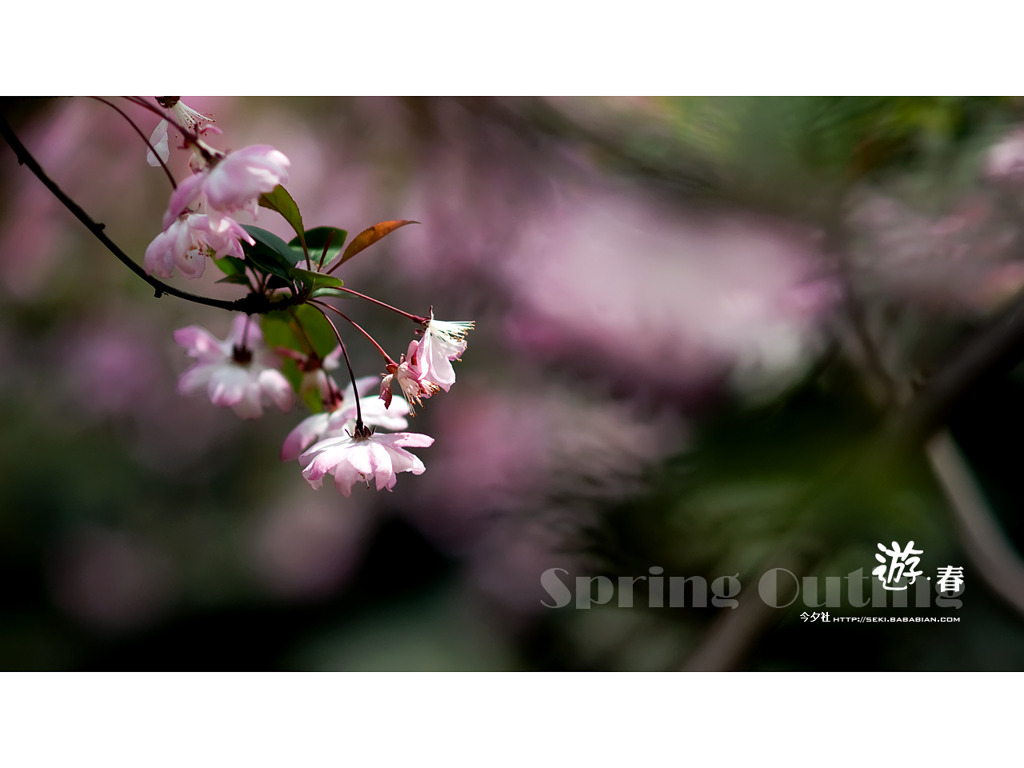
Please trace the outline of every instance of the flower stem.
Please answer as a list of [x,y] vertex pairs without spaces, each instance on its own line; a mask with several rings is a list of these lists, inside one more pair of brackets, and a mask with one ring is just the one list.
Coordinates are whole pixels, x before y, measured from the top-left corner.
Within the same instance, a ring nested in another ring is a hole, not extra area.
[[320,308],[329,309],[337,314],[344,319],[367,338],[385,359],[388,364],[395,364],[395,362],[370,334],[358,324],[342,312],[331,305],[314,300],[308,302]]
[[90,97],[108,106],[120,114],[143,140],[149,149],[156,158],[167,177],[173,189],[177,188],[175,180],[169,169],[163,160],[156,151],[150,141],[136,124],[126,113],[113,103],[101,97]]
[[327,254],[334,237],[334,229],[329,232],[317,266],[318,271],[322,269]]
[[199,140],[199,134],[179,124],[169,111],[153,105],[139,97],[124,97],[129,101],[148,110],[162,119],[166,119],[170,125],[173,125],[184,137],[189,144],[196,144]]
[[289,310],[294,325],[294,329],[298,331],[299,336],[307,351],[307,355],[317,355],[316,350],[303,324],[294,310]]
[[310,302],[311,305],[315,306],[331,327],[334,332],[345,360],[352,384],[353,390],[355,397],[357,416],[355,430],[357,434],[363,431],[363,425],[360,401],[354,373],[346,347],[337,328],[321,307],[317,302]]
[[421,325],[426,323],[431,318],[416,315],[403,311],[384,302],[374,298],[345,287],[341,286],[333,289],[346,292],[360,298],[388,309]]

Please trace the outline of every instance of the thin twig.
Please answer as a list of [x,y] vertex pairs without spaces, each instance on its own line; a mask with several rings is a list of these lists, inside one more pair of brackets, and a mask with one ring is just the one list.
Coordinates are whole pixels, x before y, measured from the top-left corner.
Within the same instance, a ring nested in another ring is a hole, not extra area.
[[313,306],[317,309],[331,327],[334,332],[346,363],[356,401],[356,418],[355,433],[361,433],[364,427],[362,418],[360,401],[356,379],[347,350],[340,333],[335,325],[320,306],[314,304]]
[[924,388],[907,406],[893,416],[887,429],[888,436],[904,445],[921,443],[942,427],[949,413],[964,396],[982,381],[1006,374],[1024,358],[1024,291],[989,326],[976,334],[929,379]]
[[425,324],[430,318],[416,315],[403,311],[384,302],[353,290],[343,286],[332,286],[333,289],[344,292],[382,307],[388,309],[421,325]]
[[389,364],[394,364],[394,361],[373,337],[357,323],[335,307],[327,303],[315,300],[310,300],[309,303],[319,308],[328,309],[334,312],[344,319],[369,340]]
[[90,97],[110,107],[120,114],[143,140],[146,144],[150,151],[156,159],[170,182],[172,189],[176,189],[177,186],[174,178],[165,162],[160,156],[151,142],[137,125],[126,113],[113,103],[101,97]]
[[936,477],[948,500],[961,535],[961,541],[969,558],[991,589],[1019,613],[1024,616],[1024,564],[1001,530],[965,459],[948,431],[943,429],[926,443],[925,451]]
[[199,132],[181,125],[168,110],[162,109],[149,103],[140,97],[124,97],[129,101],[148,110],[157,116],[168,121],[169,125],[174,126],[182,135],[187,144],[197,147],[207,160],[209,158],[206,146],[200,142],[199,136]]

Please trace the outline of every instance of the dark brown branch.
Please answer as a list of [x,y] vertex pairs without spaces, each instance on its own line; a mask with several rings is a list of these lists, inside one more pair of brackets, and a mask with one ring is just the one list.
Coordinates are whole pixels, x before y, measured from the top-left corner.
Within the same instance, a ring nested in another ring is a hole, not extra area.
[[1024,564],[998,524],[992,511],[965,460],[948,431],[942,430],[926,444],[926,453],[935,475],[947,498],[957,524],[966,553],[990,588],[1020,614],[1024,616]]
[[252,293],[240,299],[231,301],[202,296],[180,290],[146,273],[140,265],[126,255],[104,232],[104,224],[96,222],[51,179],[46,174],[39,164],[14,133],[5,116],[0,114],[0,133],[17,157],[19,164],[26,166],[77,219],[119,260],[135,274],[153,287],[157,298],[164,294],[195,303],[231,311],[240,311],[248,314],[263,313],[290,306],[298,301],[297,296],[272,302],[266,295]]
[[887,431],[889,436],[904,444],[918,445],[939,430],[947,419],[950,412],[969,391],[984,380],[1009,373],[1024,357],[1024,293],[1021,293],[991,325],[974,335],[927,383],[922,391],[901,411],[890,420]]

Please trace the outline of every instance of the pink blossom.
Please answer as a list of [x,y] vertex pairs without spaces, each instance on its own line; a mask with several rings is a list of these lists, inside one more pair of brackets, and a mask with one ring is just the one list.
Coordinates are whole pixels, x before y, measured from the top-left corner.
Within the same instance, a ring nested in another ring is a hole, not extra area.
[[[406,353],[399,364],[389,364],[387,368],[388,372],[381,381],[380,399],[384,401],[386,408],[392,400],[391,386],[394,381],[398,383],[405,397],[409,402],[422,406],[422,399],[430,397],[440,391],[439,386],[431,381],[424,379],[418,356],[419,341],[412,340]],[[415,414],[410,405],[410,412]]]
[[406,447],[429,447],[435,441],[430,436],[414,433],[372,434],[366,430],[353,436],[347,435],[323,440],[299,456],[299,461],[303,468],[303,476],[315,490],[319,488],[325,475],[330,474],[334,476],[336,488],[345,496],[349,496],[354,483],[375,481],[377,490],[393,489],[399,473],[408,471],[417,476],[425,471],[425,466],[419,458],[405,450]]
[[201,277],[204,272],[207,256],[215,257],[234,256],[240,258],[244,257],[239,238],[251,244],[255,242],[241,226],[231,218],[223,217],[216,223],[204,214],[189,214],[175,220],[167,230],[157,235],[147,248],[143,265],[146,273],[169,279],[176,265],[186,278],[194,279]]
[[[179,99],[170,109],[172,115],[178,126],[201,135],[209,130],[220,132],[211,125],[213,119],[187,106]],[[157,126],[150,138],[150,143],[156,151],[155,156],[152,150],[147,151],[147,163],[154,167],[160,165],[157,156],[165,163],[169,160],[169,121],[165,118]]]
[[213,165],[181,182],[172,195],[164,220],[165,229],[184,211],[205,199],[211,219],[218,219],[237,210],[247,210],[255,219],[258,196],[271,191],[278,185],[287,182],[290,162],[284,154],[267,145],[254,145],[231,153],[215,161]]
[[193,394],[205,388],[212,402],[219,407],[231,407],[242,419],[252,419],[261,416],[265,405],[274,404],[284,412],[291,407],[294,396],[290,384],[276,367],[280,361],[265,345],[256,321],[239,314],[235,319],[227,339],[221,342],[200,326],[192,326],[175,331],[174,338],[197,362],[182,374],[178,387],[181,394]]
[[315,443],[329,438],[338,437],[354,431],[357,413],[355,399],[357,390],[364,424],[391,430],[405,429],[409,424],[405,416],[410,413],[410,405],[401,397],[393,402],[391,407],[385,406],[378,397],[362,397],[376,386],[377,376],[357,378],[355,392],[351,383],[334,409],[309,416],[298,425],[286,438],[282,446],[280,457],[284,461],[296,460],[301,453]]
[[456,377],[451,361],[459,359],[467,347],[466,334],[474,328],[475,323],[471,321],[436,321],[431,310],[431,319],[426,323],[423,337],[420,341],[418,352],[421,382],[430,382],[448,392]]
[[[337,388],[332,376],[327,372],[335,370],[339,367],[342,350],[339,345],[323,359],[302,354],[298,362],[299,368],[303,375],[299,391],[301,396],[309,392],[316,391],[324,403],[328,403]],[[369,380],[365,378],[360,381]]]

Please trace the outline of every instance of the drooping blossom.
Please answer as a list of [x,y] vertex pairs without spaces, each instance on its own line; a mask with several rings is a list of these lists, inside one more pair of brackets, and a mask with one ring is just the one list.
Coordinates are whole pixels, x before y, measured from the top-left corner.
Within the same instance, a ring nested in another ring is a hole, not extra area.
[[[213,119],[187,106],[179,98],[170,108],[170,112],[178,126],[195,133],[200,136],[208,131],[220,132],[212,125]],[[157,154],[165,164],[169,159],[169,121],[165,118],[158,125],[151,136],[149,141],[156,153],[151,150],[147,150],[147,161],[150,166],[158,166]]]
[[165,231],[158,234],[146,249],[143,266],[147,274],[155,274],[162,278],[170,278],[175,265],[186,278],[194,279],[202,276],[208,256],[221,258],[227,256],[244,257],[239,239],[254,245],[252,237],[235,221],[228,217],[222,217],[217,223],[204,214],[188,214],[175,220]]
[[324,403],[328,403],[332,397],[332,393],[336,393],[338,389],[330,373],[339,367],[342,350],[339,345],[333,351],[323,358],[302,355],[298,362],[299,370],[303,373],[299,391],[300,395],[304,395],[310,392],[316,391]]
[[376,375],[357,379],[355,389],[350,385],[340,398],[333,404],[329,403],[330,409],[307,417],[288,435],[283,443],[280,456],[283,461],[293,461],[310,446],[320,441],[353,433],[356,425],[357,410],[355,401],[357,392],[364,425],[391,430],[400,430],[409,427],[406,417],[411,411],[409,404],[400,397],[394,400],[390,407],[385,406],[379,398],[362,396],[374,389],[377,382]]
[[211,166],[182,181],[172,194],[163,224],[165,229],[183,212],[205,200],[208,214],[215,221],[238,210],[246,210],[255,218],[257,214],[257,201],[260,195],[272,191],[276,186],[287,182],[290,160],[279,151],[267,145],[253,145],[231,153],[219,159],[215,158]]
[[475,323],[471,321],[435,321],[432,310],[430,320],[426,323],[423,336],[419,343],[418,353],[421,382],[428,382],[436,385],[447,392],[455,381],[456,376],[451,361],[458,360],[467,348],[466,336],[474,327]]
[[235,318],[227,339],[220,341],[199,325],[176,330],[173,339],[198,361],[180,376],[178,388],[182,394],[193,394],[205,388],[212,402],[219,407],[231,407],[242,419],[253,419],[262,415],[263,407],[272,404],[285,411],[291,407],[294,397],[291,386],[277,367],[280,361],[265,345],[256,320],[240,315]]
[[376,490],[393,489],[399,473],[408,471],[417,476],[425,471],[424,462],[404,449],[415,447],[429,447],[435,440],[430,436],[413,433],[373,434],[366,428],[349,435],[322,440],[299,456],[299,461],[303,468],[303,476],[315,490],[321,487],[325,474],[333,475],[336,488],[345,496],[350,496],[352,488],[356,482],[375,482]]
[[[411,403],[422,406],[422,399],[430,397],[440,391],[439,385],[424,379],[418,355],[418,350],[421,342],[413,339],[399,364],[390,364],[386,367],[388,372],[381,381],[380,399],[383,400],[386,408],[390,405],[392,398],[391,387],[392,383],[397,381],[406,399]],[[410,405],[410,413],[415,414]]]

